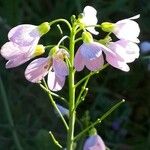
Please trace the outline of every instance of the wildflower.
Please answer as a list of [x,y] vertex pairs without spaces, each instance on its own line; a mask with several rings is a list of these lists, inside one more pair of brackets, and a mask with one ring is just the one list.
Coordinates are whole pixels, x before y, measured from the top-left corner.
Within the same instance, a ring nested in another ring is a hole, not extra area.
[[106,57],[106,61],[114,67],[127,72],[128,71],[130,70],[129,65],[128,67],[127,63],[131,63],[132,62],[137,58],[139,57],[139,47],[135,43],[125,40],[119,40],[116,42],[110,42],[108,46],[108,47],[113,53],[108,52],[110,51],[105,51]]
[[95,134],[97,135],[93,135],[88,138],[85,143],[84,146],[83,150],[106,150],[106,147],[102,139],[99,135]]
[[9,61],[6,64],[6,68],[11,68],[16,67],[26,62],[34,57],[38,56],[44,53],[45,51],[45,49],[43,45],[34,45],[33,47],[27,46],[23,47],[18,45],[15,43],[12,42],[8,42],[4,44],[1,49],[1,55],[7,60]]
[[8,61],[6,64],[6,68],[9,68],[16,67],[26,62],[34,57],[38,56],[44,53],[45,51],[43,46],[41,45],[37,45],[39,40],[41,36],[49,31],[49,26],[46,22],[38,26],[30,25],[20,25],[15,27],[10,30],[8,34],[8,38],[10,41],[4,44],[1,49],[1,54],[4,58],[8,60]]
[[39,40],[42,35],[47,33],[48,32],[50,28],[48,22],[46,22],[42,23],[42,24],[38,26],[27,24],[25,24],[19,25],[11,29],[8,34],[8,39],[12,42],[17,44],[21,46],[28,46],[37,45],[37,44]]
[[55,91],[61,90],[64,85],[65,81],[65,78],[68,74],[68,68],[66,64],[63,60],[67,52],[63,49],[57,49],[57,51],[51,56],[46,57],[48,58],[40,58],[36,59],[30,63],[27,67],[25,71],[25,75],[26,79],[30,81],[31,82],[36,83],[40,82],[48,73],[48,85],[50,89],[50,90]]
[[136,22],[132,20],[137,19],[141,16],[139,15],[135,15],[137,16],[133,16],[133,17],[121,20],[115,23],[113,23],[105,22],[101,24],[102,29],[107,32],[112,32],[116,35],[118,39],[122,39],[127,40],[134,42],[139,43],[139,39],[138,38],[140,31],[140,30],[139,26],[137,22]]
[[[104,60],[102,54],[102,50],[110,51],[109,50],[109,49],[103,45],[97,42],[94,42],[92,38],[92,37],[89,32],[84,32],[82,36],[83,38],[84,43],[80,46],[76,53],[74,63],[75,61],[74,65],[75,63],[75,69],[78,71],[84,70],[83,69],[85,65],[89,70],[94,71],[98,70],[99,69],[103,66],[104,62]],[[111,51],[110,52],[111,54]]]
[[[84,25],[85,26],[95,26],[96,25],[98,21],[96,16],[97,12],[96,9],[90,6],[86,6],[83,11],[83,16],[79,19],[80,23]],[[87,27],[87,30],[93,34],[97,35],[98,33],[95,29],[95,27]]]

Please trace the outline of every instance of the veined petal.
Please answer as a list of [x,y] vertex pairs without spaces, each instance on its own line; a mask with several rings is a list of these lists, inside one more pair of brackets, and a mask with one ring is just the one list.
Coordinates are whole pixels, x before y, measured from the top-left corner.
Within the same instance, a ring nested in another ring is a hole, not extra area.
[[20,46],[16,44],[11,42],[8,42],[4,44],[1,49],[1,54],[5,59],[9,60],[6,64],[6,68],[11,68],[16,67],[26,62],[32,58],[32,56],[30,52],[31,51],[31,47],[28,46],[24,47],[20,47]]
[[76,70],[79,71],[83,70],[84,66],[84,61],[81,54],[80,55],[80,51],[78,50],[75,55],[74,64]]
[[68,68],[65,62],[62,60],[58,58],[53,58],[53,66],[54,72],[58,75],[63,76],[67,76],[69,72],[68,73]]
[[47,81],[49,89],[53,91],[57,91],[61,90],[65,83],[65,76],[60,76],[56,75],[56,73],[51,71],[51,69],[48,74],[48,81]]
[[81,54],[83,58],[89,60],[87,59],[91,60],[94,59],[98,57],[102,54],[102,45],[96,42],[91,42],[93,43],[83,43],[79,48],[80,54]]
[[100,69],[100,67],[101,69],[104,63],[104,60],[102,55],[97,58],[90,60],[85,60],[85,64],[88,69],[92,71],[95,71]]
[[27,46],[31,45],[36,39],[38,41],[40,37],[40,34],[38,30],[38,27],[34,25],[26,24],[22,24],[24,25],[19,25],[11,29],[8,34],[8,39],[13,42],[21,46]]
[[139,43],[139,39],[137,37],[139,36],[140,30],[138,23],[130,19],[135,19],[140,16],[138,15],[127,19],[125,19],[121,20],[116,23],[116,27],[114,29],[113,33],[120,39],[130,40],[130,41],[134,42]]
[[[83,11],[83,15],[84,15],[82,19],[84,24],[86,25],[84,26],[96,25],[98,21],[96,16],[97,12],[96,9],[90,6],[86,6]],[[87,30],[92,33],[96,35],[99,33],[99,31],[98,33],[95,29],[95,27],[87,27]]]
[[99,135],[92,135],[94,136],[90,136],[85,142],[83,150],[106,150],[106,147],[102,139]]
[[37,83],[41,81],[48,73],[48,69],[49,70],[51,66],[51,62],[49,57],[45,58],[40,58],[36,59],[30,63],[27,67],[25,71],[25,75],[26,79],[30,81],[30,82]]
[[107,54],[106,55],[106,61],[111,65],[114,67],[126,72],[128,72],[130,69],[128,65],[127,65],[125,61],[121,61],[119,60],[115,57],[111,55]]

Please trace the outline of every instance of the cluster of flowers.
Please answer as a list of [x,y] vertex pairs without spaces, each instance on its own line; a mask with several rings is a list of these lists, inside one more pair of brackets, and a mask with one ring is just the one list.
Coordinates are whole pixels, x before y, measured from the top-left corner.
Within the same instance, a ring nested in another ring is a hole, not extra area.
[[[107,62],[114,67],[115,67],[124,71],[129,71],[130,67],[126,64],[132,62],[139,57],[139,47],[135,44],[139,42],[138,38],[140,30],[138,25],[139,24],[132,20],[139,18],[139,15],[113,23],[105,22],[99,25],[103,31],[108,32],[109,34],[106,38],[98,41],[94,41],[91,33],[96,35],[99,33],[94,29],[98,21],[96,16],[97,12],[94,8],[90,6],[86,6],[83,11],[82,16],[78,18],[78,22],[79,26],[83,28],[84,32],[82,34],[83,44],[79,48],[76,53],[74,62],[74,66],[77,71],[82,71],[85,65],[90,71],[94,71],[99,70],[104,65],[103,51],[105,54]],[[45,47],[42,45],[38,45],[39,39],[50,30],[50,26],[48,22],[45,22],[38,26],[27,24],[19,25],[11,29],[8,35],[9,42],[4,44],[1,49],[1,55],[9,61],[6,64],[6,68],[16,67],[24,63],[37,56],[42,55],[45,51]],[[27,67],[25,71],[25,76],[28,81],[35,83],[39,83],[48,73],[48,85],[51,90],[56,91],[61,90],[65,82],[65,79],[68,74],[68,67],[64,60],[66,56],[69,57],[69,53],[64,49],[60,48],[57,44],[51,51],[48,57],[44,57],[38,58],[32,61]],[[111,42],[110,33],[113,33],[114,33],[119,40],[115,42]]]

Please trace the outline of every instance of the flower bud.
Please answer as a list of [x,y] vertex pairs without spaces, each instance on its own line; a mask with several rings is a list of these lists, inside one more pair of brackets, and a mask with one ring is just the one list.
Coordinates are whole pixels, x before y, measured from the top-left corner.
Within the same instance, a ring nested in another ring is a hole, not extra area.
[[83,150],[106,150],[106,147],[103,141],[100,136],[96,134],[97,135],[93,135],[88,138],[85,142]]
[[53,47],[50,51],[49,55],[52,56],[55,54],[56,54],[57,50],[58,52],[59,47],[57,45]]
[[82,33],[82,38],[85,43],[89,43],[93,42],[93,38],[91,34],[90,33],[85,31],[85,32]]
[[106,32],[112,32],[114,30],[115,24],[113,23],[107,22],[103,22],[101,25],[102,30]]
[[48,22],[43,22],[45,23],[40,24],[38,27],[40,34],[43,35],[47,33],[50,29],[50,26]]
[[40,44],[41,45],[38,45],[36,46],[34,51],[33,54],[34,57],[41,55],[45,52],[45,47],[44,46]]

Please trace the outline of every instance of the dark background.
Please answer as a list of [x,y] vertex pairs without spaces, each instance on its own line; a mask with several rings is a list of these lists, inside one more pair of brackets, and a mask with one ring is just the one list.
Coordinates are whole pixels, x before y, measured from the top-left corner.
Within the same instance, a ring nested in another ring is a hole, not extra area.
[[[83,126],[85,126],[85,115],[88,119],[89,115],[92,122],[93,121],[100,116],[114,104],[123,98],[126,99],[126,103],[121,106],[97,127],[98,132],[105,142],[108,147],[113,150],[150,150],[150,71],[148,68],[150,62],[149,58],[146,58],[150,53],[145,54],[141,54],[140,58],[130,65],[132,71],[126,73],[116,69],[109,67],[99,75],[92,77],[88,85],[89,89],[89,94],[87,95],[86,102],[80,105],[77,116],[84,122]],[[16,68],[6,70],[5,65],[6,61],[0,56],[0,150],[48,150],[57,149],[52,143],[48,133],[51,130],[61,142],[64,146],[66,137],[65,130],[56,114],[50,104],[47,95],[36,84],[32,84],[25,80],[24,75],[24,70],[28,63]],[[65,18],[70,20],[70,16],[73,14],[78,15],[86,5],[90,5],[96,8],[98,12],[99,23],[105,21],[109,21],[113,22],[139,14],[141,14],[141,18],[137,20],[141,28],[140,41],[150,40],[150,2],[146,0],[69,0],[0,0],[0,47],[7,41],[7,32],[14,26],[25,23],[38,25],[43,22],[59,18]],[[56,44],[60,38],[60,34],[57,27],[54,27],[40,42],[47,44]],[[6,108],[7,103],[9,105],[14,124],[9,120],[8,122],[8,108]],[[67,97],[68,89],[66,85],[63,90],[59,93]],[[84,75],[89,71],[85,70],[83,72],[77,75],[77,79]],[[21,147],[15,145],[17,142],[15,136],[16,131]],[[80,147],[76,148],[81,150],[83,139],[79,143]],[[77,125],[75,129],[79,132],[81,126]],[[62,104],[57,98],[56,102]],[[63,27],[65,34],[67,29]]]

